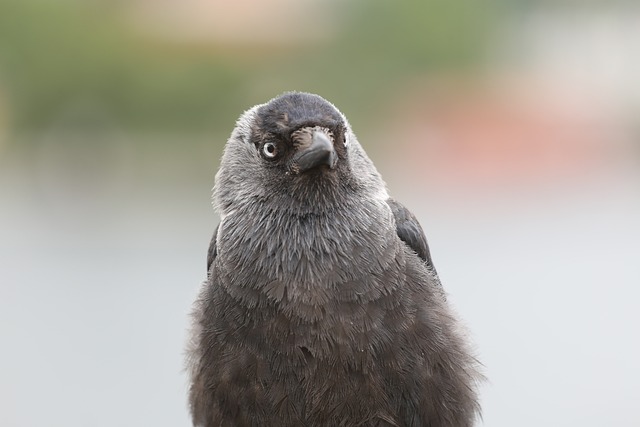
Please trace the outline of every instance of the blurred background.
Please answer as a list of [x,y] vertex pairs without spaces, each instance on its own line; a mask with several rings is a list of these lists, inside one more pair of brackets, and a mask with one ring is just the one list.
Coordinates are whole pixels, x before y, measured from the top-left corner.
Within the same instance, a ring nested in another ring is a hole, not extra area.
[[489,380],[481,389],[485,426],[640,426],[639,400],[640,196],[640,5],[637,1],[309,0],[234,1],[210,0],[0,0],[0,425],[9,427],[58,426],[189,426],[183,360],[190,306],[205,275],[206,249],[218,219],[210,204],[210,193],[223,145],[241,112],[286,90],[315,91],[336,104],[346,115],[395,196],[417,214],[427,234],[435,262],[450,299],[469,328]]

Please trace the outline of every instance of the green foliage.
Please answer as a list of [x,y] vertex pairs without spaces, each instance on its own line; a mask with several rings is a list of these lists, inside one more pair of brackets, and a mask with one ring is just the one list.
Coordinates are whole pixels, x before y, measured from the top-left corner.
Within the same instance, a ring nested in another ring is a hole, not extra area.
[[379,103],[390,96],[411,77],[428,73],[445,73],[449,71],[463,71],[478,64],[482,58],[487,41],[497,14],[492,2],[479,2],[471,0],[360,0],[352,2],[344,29],[332,43],[305,52],[291,59],[288,67],[293,68],[295,63],[298,72],[288,78],[304,88],[316,89],[342,106],[353,106],[354,111],[349,111],[350,118],[369,117],[377,111]]
[[229,127],[239,111],[264,98],[291,89],[316,91],[348,108],[365,105],[357,111],[364,116],[376,108],[376,101],[382,99],[407,78],[421,73],[466,67],[478,61],[495,13],[488,2],[461,0],[393,1],[386,0],[354,1],[345,9],[341,2],[326,3],[344,16],[338,33],[329,41],[293,48],[271,47],[223,46],[212,43],[201,48],[145,38],[122,18],[118,8],[107,2],[24,0],[0,0],[0,94],[6,93],[14,132],[44,129],[67,118],[70,112],[90,106],[110,121],[126,129],[158,131],[202,131],[221,126]]

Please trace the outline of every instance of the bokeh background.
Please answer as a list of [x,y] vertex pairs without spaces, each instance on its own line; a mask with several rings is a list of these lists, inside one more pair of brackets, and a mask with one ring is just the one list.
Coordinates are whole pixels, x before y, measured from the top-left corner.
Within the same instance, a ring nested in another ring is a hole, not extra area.
[[395,196],[415,212],[426,230],[435,262],[451,300],[470,330],[489,380],[481,389],[485,426],[640,426],[640,341],[640,5],[637,1],[311,0],[232,1],[214,0],[0,0],[0,425],[10,427],[57,426],[189,426],[183,358],[190,306],[205,275],[206,247],[218,220],[210,205],[210,192],[224,143],[239,113],[288,89],[317,92],[337,105],[346,115]]

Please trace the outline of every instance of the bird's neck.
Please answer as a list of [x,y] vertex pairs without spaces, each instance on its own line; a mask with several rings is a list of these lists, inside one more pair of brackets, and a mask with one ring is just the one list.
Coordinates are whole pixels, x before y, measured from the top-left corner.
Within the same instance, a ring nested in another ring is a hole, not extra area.
[[[218,254],[238,274],[246,272],[263,280],[279,280],[306,287],[327,286],[354,279],[377,268],[396,251],[392,213],[386,203],[375,197],[363,197],[347,199],[333,205],[305,208],[276,201],[250,203],[235,206],[223,219],[218,237]],[[254,280],[247,276],[246,282]]]

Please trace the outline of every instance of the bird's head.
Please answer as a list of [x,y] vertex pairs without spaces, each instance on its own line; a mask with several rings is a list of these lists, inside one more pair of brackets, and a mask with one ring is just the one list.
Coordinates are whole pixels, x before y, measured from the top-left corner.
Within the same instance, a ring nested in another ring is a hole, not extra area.
[[263,166],[272,169],[277,169],[285,175],[299,175],[311,173],[316,177],[322,174],[331,174],[338,169],[344,168],[348,142],[348,126],[345,119],[333,106],[323,99],[315,95],[296,93],[290,93],[277,98],[257,109],[253,124],[250,141],[255,147],[264,161]]
[[306,206],[310,209],[324,209],[340,198],[349,197],[350,193],[369,192],[373,197],[386,198],[385,186],[375,168],[360,146],[345,117],[337,108],[320,96],[306,93],[290,92],[279,96],[266,103],[251,108],[239,118],[226,146],[214,189],[214,201],[223,216],[236,208],[238,204],[269,200],[276,204],[296,206]]

